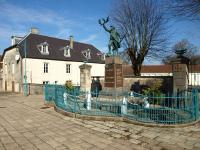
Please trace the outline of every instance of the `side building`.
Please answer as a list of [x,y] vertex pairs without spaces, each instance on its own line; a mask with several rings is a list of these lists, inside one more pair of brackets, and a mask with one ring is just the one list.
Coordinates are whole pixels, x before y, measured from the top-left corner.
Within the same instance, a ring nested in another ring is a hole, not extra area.
[[60,39],[43,35],[38,34],[38,30],[34,29],[29,34],[22,38],[18,37],[16,41],[14,36],[12,39],[12,43],[13,45],[5,49],[2,56],[3,60],[3,90],[8,91],[18,92],[22,91],[22,85],[26,82],[30,84],[47,84],[45,83],[54,84],[63,84],[67,81],[71,81],[73,85],[78,86],[80,85],[80,71],[79,66],[86,63],[92,66],[91,71],[91,76],[101,77],[104,76],[105,62],[103,58],[103,54],[96,48],[92,45],[78,42],[74,41],[72,35],[68,40]]
[[0,91],[4,90],[3,89],[3,64],[2,55],[0,55]]

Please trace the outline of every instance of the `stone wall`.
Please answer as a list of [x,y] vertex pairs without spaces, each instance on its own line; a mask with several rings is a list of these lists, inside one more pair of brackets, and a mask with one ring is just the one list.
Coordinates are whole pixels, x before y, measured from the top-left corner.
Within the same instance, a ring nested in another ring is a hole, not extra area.
[[130,90],[132,84],[134,84],[134,83],[139,81],[140,85],[149,86],[150,86],[156,82],[160,82],[162,83],[161,90],[165,93],[172,93],[173,85],[173,77],[171,76],[162,76],[148,77],[143,76],[139,77],[125,77],[124,80],[124,89],[129,90]]
[[[123,90],[128,91],[130,91],[131,85],[134,84],[134,83],[139,81],[140,83],[140,85],[149,86],[153,83],[158,82],[162,82],[162,86],[161,88],[164,93],[172,93],[173,87],[173,77],[171,76],[158,76],[152,77],[146,76],[148,77],[143,76],[139,77],[134,77],[135,76],[131,77],[124,77],[123,82]],[[104,78],[100,78],[100,81],[102,85],[102,88],[104,88]]]
[[[28,95],[43,95],[44,93],[44,85],[42,84],[30,84],[29,82],[28,87]],[[21,93],[23,93],[24,85],[25,84],[21,85]]]

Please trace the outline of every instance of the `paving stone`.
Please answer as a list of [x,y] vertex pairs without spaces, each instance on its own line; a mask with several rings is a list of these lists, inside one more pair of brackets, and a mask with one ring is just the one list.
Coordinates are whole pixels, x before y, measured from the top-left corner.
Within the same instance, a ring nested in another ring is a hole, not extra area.
[[43,96],[32,95],[24,98],[21,94],[13,94],[2,97],[0,93],[0,105],[5,106],[9,106],[4,109],[0,109],[0,150],[4,150],[6,148],[15,150],[20,149],[28,150],[31,149],[49,149],[47,150],[56,149],[60,150],[65,149],[110,149],[150,149],[156,150],[163,149],[200,149],[200,124],[193,126],[174,128],[169,128],[147,127],[130,124],[124,122],[102,121],[90,121],[67,117],[55,112],[53,108],[45,109],[39,109],[44,106]]
[[142,142],[140,140],[132,139],[129,140],[129,141],[134,144],[140,144]]
[[6,143],[8,144],[4,144],[5,148],[8,150],[20,150],[21,149],[18,144],[14,143]]
[[40,150],[54,150],[54,148],[49,145],[45,143],[41,143],[41,144],[35,146]]

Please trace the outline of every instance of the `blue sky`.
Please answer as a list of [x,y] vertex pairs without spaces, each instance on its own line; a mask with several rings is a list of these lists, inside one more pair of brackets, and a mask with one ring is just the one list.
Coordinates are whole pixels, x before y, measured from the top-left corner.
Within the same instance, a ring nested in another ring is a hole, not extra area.
[[[65,39],[69,38],[70,34],[74,36],[75,41],[83,42],[92,44],[102,51],[107,52],[108,33],[106,33],[98,23],[98,19],[109,15],[113,0],[33,0],[0,0],[0,54],[2,54],[4,49],[10,46],[10,38],[12,35],[23,36],[28,33],[31,27],[35,27],[39,28],[41,34]],[[171,20],[169,31],[173,34],[169,38],[171,43],[169,44],[171,45],[175,42],[181,39],[186,38],[192,43],[199,47],[200,47],[200,29],[199,27],[200,23],[193,23],[184,21],[176,20]]]

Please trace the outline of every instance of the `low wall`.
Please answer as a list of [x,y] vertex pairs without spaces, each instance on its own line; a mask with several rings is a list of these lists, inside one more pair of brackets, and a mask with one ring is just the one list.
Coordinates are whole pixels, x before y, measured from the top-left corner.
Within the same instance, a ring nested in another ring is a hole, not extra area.
[[[44,93],[44,85],[42,84],[36,84],[30,83],[32,84],[28,83],[28,95],[43,95]],[[21,87],[21,93],[25,92],[24,91],[24,83]]]
[[130,90],[130,89],[132,85],[133,84],[137,82],[138,82],[141,84],[139,85],[150,86],[153,84],[157,82],[161,82],[162,83],[161,90],[162,92],[167,93],[172,93],[173,91],[173,77],[171,76],[154,76],[156,77],[148,76],[142,76],[138,77],[132,76],[134,77],[124,77],[124,89],[129,90]]
[[[169,94],[173,92],[173,77],[171,76],[153,76],[155,77],[149,76],[141,76],[139,77],[132,76],[128,77],[124,77],[123,82],[123,90],[126,91],[130,91],[132,84],[133,84],[139,81],[140,85],[147,86],[149,86],[157,82],[161,82],[161,84],[162,82],[161,91],[165,93],[169,93]],[[104,78],[100,78],[100,82],[102,85],[103,90],[104,88]]]

